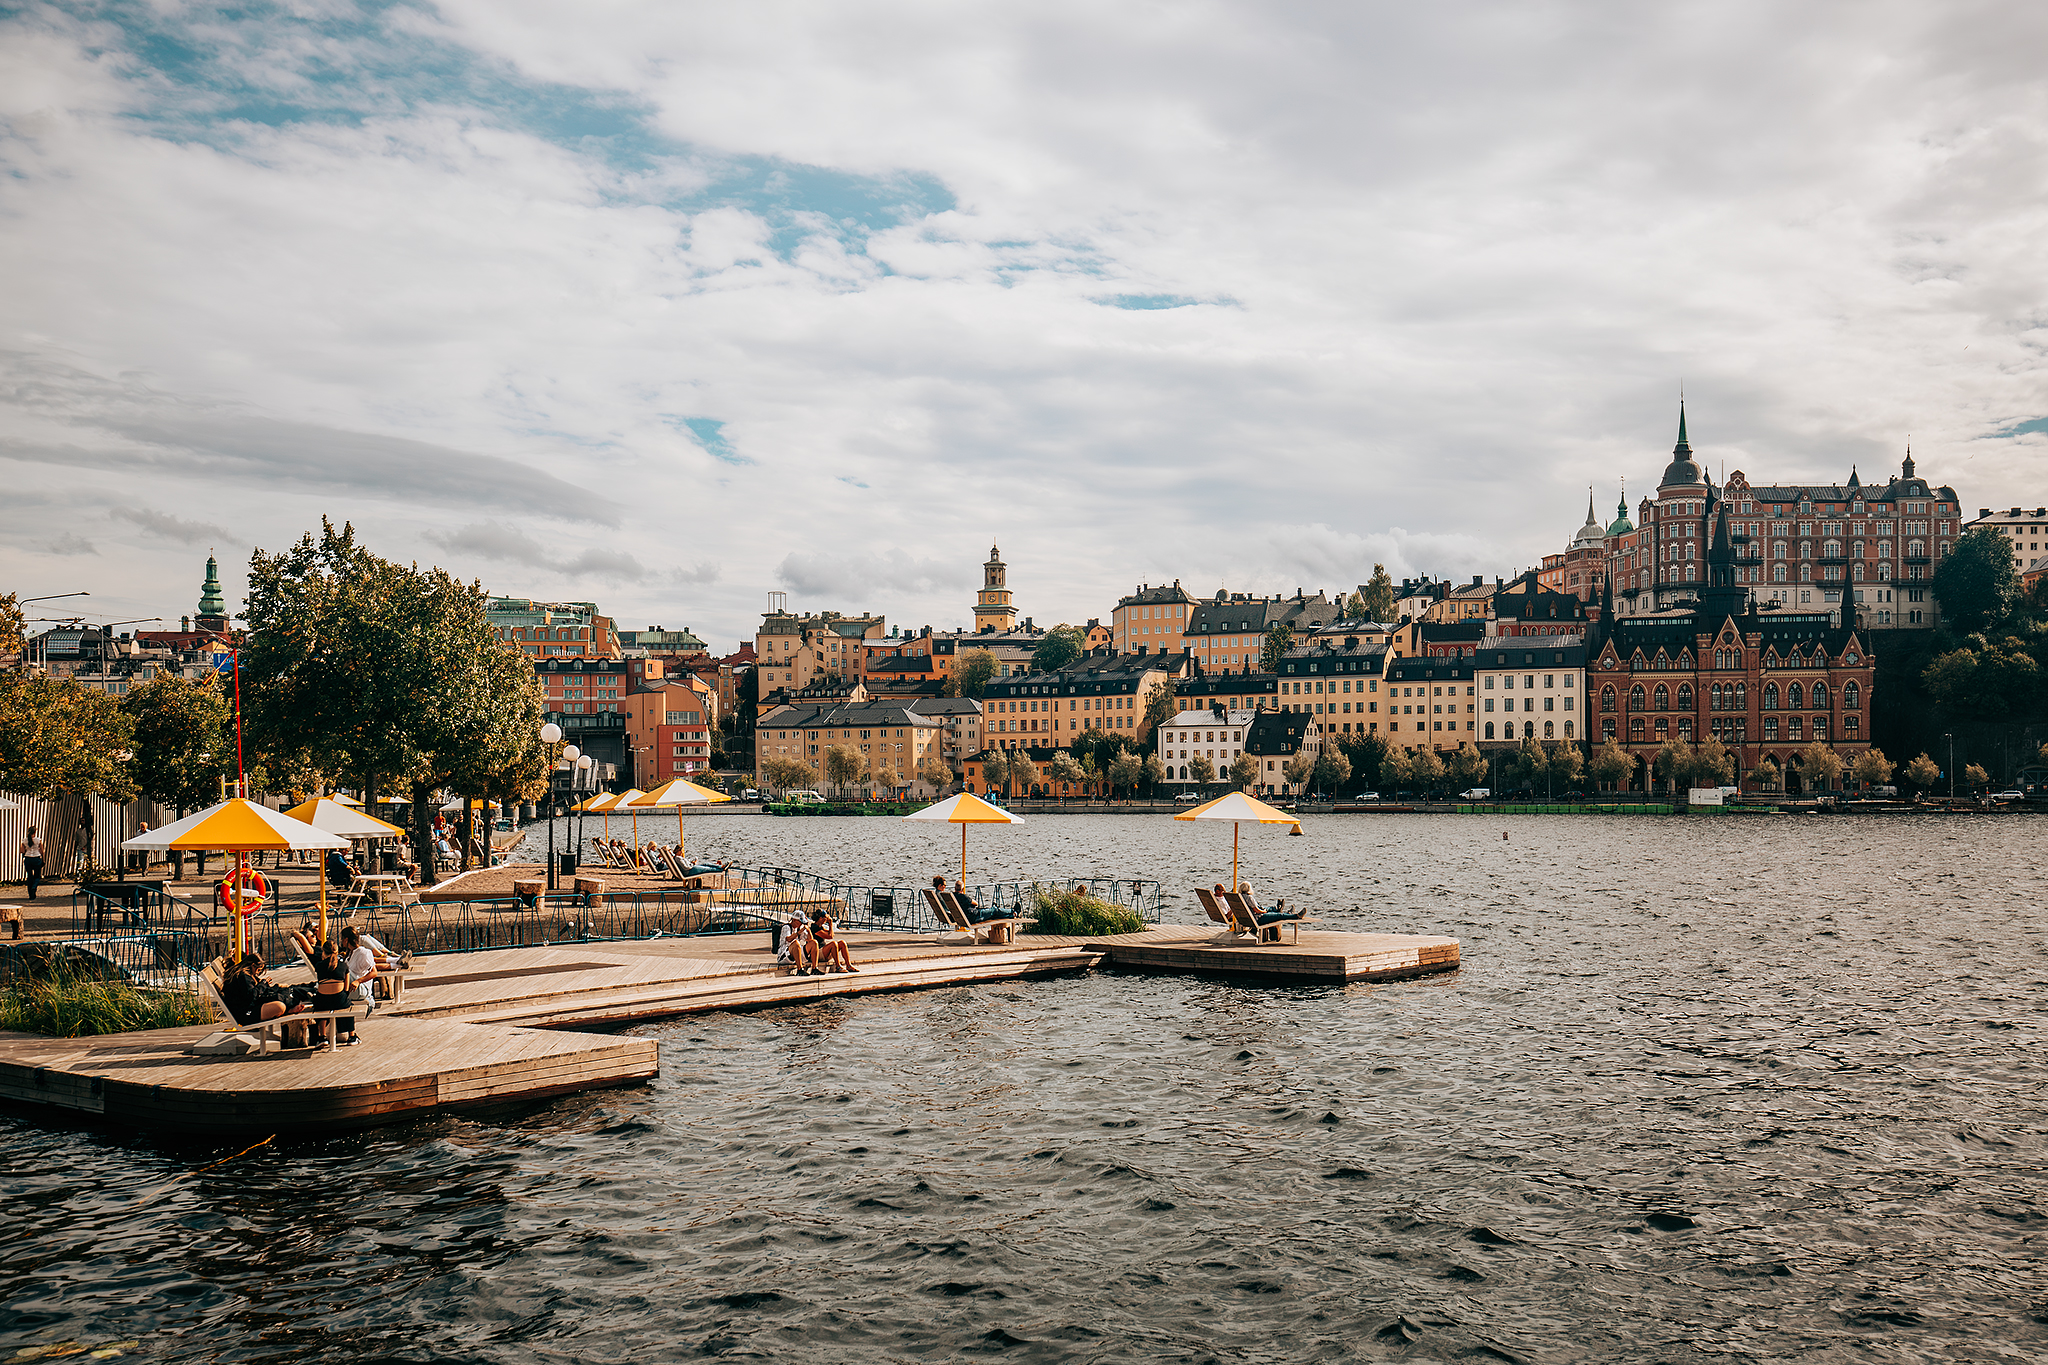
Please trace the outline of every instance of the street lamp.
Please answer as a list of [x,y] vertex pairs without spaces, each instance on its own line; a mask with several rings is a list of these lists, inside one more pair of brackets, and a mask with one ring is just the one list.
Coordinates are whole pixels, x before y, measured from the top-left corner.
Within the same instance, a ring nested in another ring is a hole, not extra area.
[[1948,774],[1950,782],[1950,795],[1952,800],[1955,796],[1954,737],[1952,733],[1944,733],[1944,739],[1948,745],[1949,754],[1948,769]]
[[[558,890],[557,865],[554,848],[555,830],[555,801],[552,776],[554,766],[551,760],[548,789],[544,799],[548,822],[549,842],[547,860],[547,884],[550,891]],[[548,722],[539,727],[539,738],[543,744],[551,747],[560,742],[563,734],[561,727],[553,722]]]

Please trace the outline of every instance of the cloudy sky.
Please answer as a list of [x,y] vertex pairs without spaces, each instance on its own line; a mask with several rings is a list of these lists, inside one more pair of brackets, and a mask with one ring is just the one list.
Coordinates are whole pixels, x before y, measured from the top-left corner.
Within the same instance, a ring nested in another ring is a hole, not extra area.
[[2048,501],[2048,9],[2012,3],[1658,4],[890,3],[322,0],[234,6],[115,1],[0,7],[0,591],[90,590],[102,619],[190,612],[209,546],[237,593],[250,546],[281,547],[329,515],[391,557],[440,562],[503,593],[598,601],[626,626],[689,626],[729,649],[777,589],[798,609],[874,609],[905,625],[964,625],[986,546],[1001,542],[1022,609],[1042,624],[1105,615],[1119,591],[1176,578],[1197,593],[1350,587],[1369,573],[1509,573],[1560,547],[1583,518],[1588,483],[1610,516],[1621,482],[1647,493],[1668,456],[1682,380],[1695,444],[1711,467],[1787,481],[1893,468],[1904,444],[1972,506]]

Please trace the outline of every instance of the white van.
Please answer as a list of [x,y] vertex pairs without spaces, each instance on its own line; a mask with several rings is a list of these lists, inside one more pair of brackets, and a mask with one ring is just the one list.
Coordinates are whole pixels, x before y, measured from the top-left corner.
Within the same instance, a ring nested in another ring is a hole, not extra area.
[[786,793],[784,797],[785,802],[797,804],[825,804],[827,799],[814,790],[800,790]]

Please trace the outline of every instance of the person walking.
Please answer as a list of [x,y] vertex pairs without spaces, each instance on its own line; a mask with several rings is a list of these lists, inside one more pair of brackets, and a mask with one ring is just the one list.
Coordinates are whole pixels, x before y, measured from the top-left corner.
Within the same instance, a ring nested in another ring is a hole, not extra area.
[[19,846],[25,869],[28,899],[36,899],[43,872],[45,857],[45,847],[36,828],[32,827],[27,830],[26,837]]

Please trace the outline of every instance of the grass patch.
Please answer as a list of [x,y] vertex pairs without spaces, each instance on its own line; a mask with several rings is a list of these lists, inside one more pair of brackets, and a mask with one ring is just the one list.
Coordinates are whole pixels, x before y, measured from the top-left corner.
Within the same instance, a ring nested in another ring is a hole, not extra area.
[[1034,920],[1024,931],[1032,934],[1094,937],[1141,932],[1145,927],[1142,917],[1134,910],[1107,902],[1078,890],[1063,890],[1034,885],[1031,895]]
[[114,979],[92,969],[78,970],[61,958],[39,964],[39,970],[22,970],[18,963],[0,984],[0,1030],[56,1037],[79,1037],[206,1024],[212,1013],[196,994],[162,990]]

